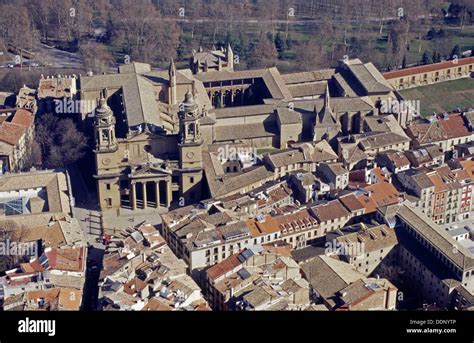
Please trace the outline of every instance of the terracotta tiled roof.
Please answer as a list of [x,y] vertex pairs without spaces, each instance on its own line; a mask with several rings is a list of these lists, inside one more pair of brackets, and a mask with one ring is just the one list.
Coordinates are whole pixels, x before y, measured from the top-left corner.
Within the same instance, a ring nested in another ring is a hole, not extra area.
[[33,123],[34,119],[33,115],[29,111],[19,108],[21,109],[17,109],[11,121],[12,123],[26,127],[30,127]]
[[399,168],[410,164],[410,162],[406,156],[405,155],[405,154],[399,151],[394,151],[394,152],[386,154],[388,159],[391,161],[396,168]]
[[124,292],[130,295],[133,295],[137,293],[137,292],[141,292],[142,290],[146,288],[147,284],[143,281],[135,277],[131,280],[127,282],[124,286]]
[[208,277],[212,279],[213,280],[215,280],[221,276],[224,275],[232,270],[238,266],[242,264],[242,263],[238,258],[239,254],[233,254],[224,260],[208,269],[207,272]]
[[0,127],[0,140],[7,143],[11,145],[16,145],[21,138],[28,129],[33,123],[33,116],[27,111],[23,109],[17,109],[14,114],[1,122]]
[[467,126],[461,113],[454,113],[445,118],[440,118],[434,122],[430,123],[418,123],[410,125],[407,129],[407,134],[413,139],[417,140],[420,144],[424,144],[471,135],[472,133]]
[[22,125],[13,124],[9,122],[3,122],[2,126],[0,128],[0,141],[3,141],[11,145],[13,145],[17,144],[21,137],[24,133],[26,131],[25,127],[21,126]]
[[48,259],[48,263],[51,268],[66,271],[83,272],[85,266],[84,255],[85,257],[84,251],[85,247],[81,247],[79,248],[70,248],[60,249],[52,248],[44,253]]
[[357,196],[358,199],[364,206],[366,208],[365,213],[371,213],[376,211],[380,207],[398,203],[400,194],[392,184],[388,182],[381,182],[368,186],[364,189],[368,192]]
[[427,65],[414,67],[401,70],[394,71],[383,73],[384,79],[391,79],[413,75],[432,72],[437,71],[444,69],[456,67],[468,64],[474,63],[474,57],[470,57],[457,60],[457,64],[454,64],[453,61],[446,61]]
[[350,195],[343,196],[339,198],[339,199],[344,206],[352,212],[358,211],[362,209],[364,209],[364,205],[360,202],[354,194],[348,194]]
[[276,216],[274,218],[278,226],[281,230],[288,229],[291,227],[298,227],[310,225],[314,226],[318,224],[316,220],[306,208],[297,212],[285,215]]
[[446,191],[447,189],[447,188],[440,176],[438,174],[434,174],[429,176],[430,179],[433,183],[435,187],[435,191],[436,193]]
[[271,233],[276,232],[280,230],[278,224],[278,223],[275,218],[270,216],[266,216],[264,221],[260,222],[258,220],[254,219],[250,219],[246,221],[246,224],[249,229],[250,233],[252,237],[257,237],[262,235]]
[[291,246],[290,244],[285,242],[286,241],[277,241],[279,242],[275,242],[262,245],[265,251],[282,256],[291,257],[292,257],[291,252]]
[[470,159],[469,160],[461,161],[460,162],[464,169],[474,182],[474,161]]
[[469,130],[464,121],[464,119],[461,113],[455,113],[457,114],[452,114],[448,116],[448,118],[439,120],[440,125],[443,127],[445,133],[448,138],[452,138],[465,136],[471,134],[470,130]]

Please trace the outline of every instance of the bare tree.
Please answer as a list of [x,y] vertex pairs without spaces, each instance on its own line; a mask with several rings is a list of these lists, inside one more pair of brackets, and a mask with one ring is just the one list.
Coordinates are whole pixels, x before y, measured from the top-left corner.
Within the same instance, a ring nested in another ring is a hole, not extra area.
[[266,68],[275,66],[278,59],[278,53],[274,44],[265,37],[261,37],[256,45],[253,50],[250,56],[250,63],[252,67],[259,68]]
[[93,71],[97,73],[107,72],[109,68],[113,65],[113,56],[106,47],[102,44],[88,42],[90,43],[81,44],[79,47],[79,52],[85,69],[89,71]]
[[304,44],[299,45],[295,50],[297,55],[296,59],[297,65],[299,70],[305,71],[314,70],[326,66],[327,60],[319,48],[319,44],[314,38]]

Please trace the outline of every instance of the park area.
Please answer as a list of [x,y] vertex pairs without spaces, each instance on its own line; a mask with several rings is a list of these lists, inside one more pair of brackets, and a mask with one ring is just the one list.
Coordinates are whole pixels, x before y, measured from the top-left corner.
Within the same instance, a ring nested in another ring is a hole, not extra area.
[[469,108],[474,108],[474,78],[465,78],[426,86],[423,86],[399,91],[406,100],[420,100],[420,105],[421,115],[426,116],[433,114],[433,112],[439,113],[452,111],[458,108],[463,110]]

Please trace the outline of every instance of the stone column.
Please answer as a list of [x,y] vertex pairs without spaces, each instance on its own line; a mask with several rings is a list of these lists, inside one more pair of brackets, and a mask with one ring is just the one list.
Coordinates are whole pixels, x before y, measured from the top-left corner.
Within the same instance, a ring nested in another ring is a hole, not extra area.
[[146,209],[147,207],[147,197],[146,186],[146,182],[142,182],[143,198],[143,209]]
[[130,196],[130,201],[132,210],[136,210],[137,206],[136,201],[136,185],[135,183],[131,183]]
[[159,185],[160,181],[159,180],[155,182],[155,192],[156,202],[155,207],[158,208],[160,207],[160,196]]

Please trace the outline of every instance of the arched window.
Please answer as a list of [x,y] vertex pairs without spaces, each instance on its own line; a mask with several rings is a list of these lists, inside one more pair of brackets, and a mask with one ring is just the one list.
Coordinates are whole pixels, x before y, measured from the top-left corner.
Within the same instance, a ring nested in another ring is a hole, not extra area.
[[164,90],[161,90],[159,93],[159,101],[162,102],[166,102],[166,92],[165,94]]

